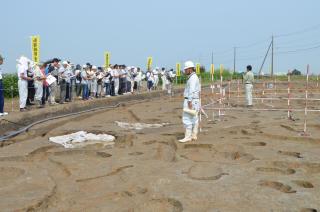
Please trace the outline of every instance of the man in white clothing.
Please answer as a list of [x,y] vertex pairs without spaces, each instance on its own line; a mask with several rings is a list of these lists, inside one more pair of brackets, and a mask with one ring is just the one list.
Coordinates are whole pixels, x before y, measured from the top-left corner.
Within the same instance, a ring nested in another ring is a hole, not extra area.
[[156,91],[158,86],[159,80],[159,67],[156,67],[153,71],[153,75],[154,79],[153,87]]
[[252,72],[252,66],[250,65],[247,66],[247,71],[243,77],[243,80],[245,84],[245,90],[247,103],[247,107],[252,107],[252,94],[254,78],[254,74]]
[[188,60],[185,64],[184,71],[188,78],[184,93],[183,115],[182,119],[184,126],[186,130],[185,133],[185,137],[178,141],[183,143],[188,142],[193,140],[197,140],[197,138],[199,123],[198,114],[200,110],[200,103],[199,99],[200,95],[200,84],[199,79],[196,74],[195,71],[195,66],[193,62]]
[[147,84],[147,88],[150,93],[151,90],[154,86],[154,80],[155,82],[153,72],[148,70],[146,74]]
[[166,83],[167,80],[166,75],[166,69],[164,68],[162,68],[161,73],[162,86],[162,90],[166,90],[166,85],[167,81]]
[[167,91],[169,95],[173,95],[172,89],[172,85],[175,77],[176,76],[173,72],[173,69],[169,69],[171,70],[165,72],[165,78],[166,78],[165,82],[165,86]]
[[141,86],[142,76],[142,72],[140,68],[138,68],[140,67],[136,68],[136,73],[134,79],[134,85],[135,83],[134,88],[134,90],[138,90],[136,91],[140,92]]
[[18,60],[17,59],[18,65],[17,64],[18,72],[18,85],[19,93],[20,111],[22,112],[26,111],[26,103],[28,95],[28,81],[32,80],[32,78],[28,77],[27,72],[30,67],[31,61],[27,58],[23,56]]
[[114,87],[114,95],[117,96],[118,96],[119,88],[119,79],[120,75],[119,72],[120,70],[118,65],[115,65],[114,69],[113,70]]
[[44,84],[44,80],[46,80],[45,74],[44,72],[46,65],[42,65],[40,66],[35,66],[34,71],[34,84],[36,92],[35,93],[35,100],[38,105],[41,108],[45,106],[42,103],[43,92]]

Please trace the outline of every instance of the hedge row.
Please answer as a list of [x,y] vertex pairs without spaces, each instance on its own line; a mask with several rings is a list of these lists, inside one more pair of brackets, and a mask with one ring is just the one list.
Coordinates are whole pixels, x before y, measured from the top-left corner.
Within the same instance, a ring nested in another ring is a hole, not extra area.
[[18,96],[18,78],[16,74],[4,74],[3,76],[3,80],[4,94],[5,98],[10,98]]

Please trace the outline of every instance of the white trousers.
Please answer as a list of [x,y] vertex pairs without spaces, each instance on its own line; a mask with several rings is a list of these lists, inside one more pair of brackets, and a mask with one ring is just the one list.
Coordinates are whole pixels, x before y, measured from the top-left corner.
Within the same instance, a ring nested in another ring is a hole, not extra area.
[[53,82],[49,87],[49,93],[50,93],[49,97],[49,101],[51,104],[55,103],[55,98],[57,90],[57,82]]
[[[192,130],[197,123],[198,125],[199,118],[198,120],[198,115],[194,116],[190,114],[183,112],[182,121],[186,129]],[[199,112],[200,110],[200,103],[199,99],[193,99],[192,102],[192,109],[193,109]],[[183,108],[188,108],[188,101],[186,98],[184,101]]]
[[97,80],[92,80],[90,85],[89,89],[91,93],[96,93],[97,92],[97,88],[98,84],[97,85]]
[[166,76],[162,76],[161,79],[162,77],[162,90],[166,90],[166,86],[167,82],[166,81]]
[[250,105],[251,107],[252,103],[252,95],[253,85],[251,84],[245,84],[245,89],[246,97],[247,105]]
[[38,82],[36,81],[34,84],[36,92],[35,93],[35,99],[36,101],[40,101],[42,100],[43,92],[43,85],[42,81]]
[[119,87],[119,78],[115,78],[114,81],[115,95],[118,95]]
[[172,83],[167,83],[165,86],[168,94],[171,94],[172,92]]
[[19,79],[18,84],[20,105],[20,109],[24,108],[26,107],[26,103],[28,95],[28,81]]
[[159,78],[156,74],[154,77],[154,87],[156,88],[158,86],[159,80]]
[[133,93],[134,89],[134,85],[135,81],[133,80],[131,80],[131,85],[130,92]]

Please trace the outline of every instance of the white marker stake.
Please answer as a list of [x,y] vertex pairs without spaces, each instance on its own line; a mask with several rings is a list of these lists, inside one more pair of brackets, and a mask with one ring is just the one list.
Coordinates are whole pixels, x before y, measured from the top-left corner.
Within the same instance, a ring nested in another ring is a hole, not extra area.
[[288,91],[288,119],[292,119],[290,108],[290,95],[291,97],[290,92],[290,79],[291,81],[290,76],[290,69],[288,72],[288,89],[287,87]]
[[220,74],[220,89],[219,104],[219,119],[222,114],[221,109],[220,109],[222,105],[222,77]]
[[307,131],[307,109],[308,95],[308,91],[309,75],[309,64],[307,67],[307,76],[306,81],[305,96],[305,107],[304,122],[304,130],[302,134],[302,136],[308,136]]
[[228,86],[228,106],[230,106],[231,92],[231,81],[229,81],[228,84],[229,88]]
[[13,113],[14,109],[14,99],[13,90],[13,86],[9,87],[11,88],[11,110]]
[[[263,85],[262,92],[262,99],[263,97],[264,99],[265,93],[265,82],[263,82],[262,87]],[[264,102],[263,99],[260,101],[263,103]]]
[[[199,80],[200,82],[200,91],[199,96],[200,100],[199,98],[200,102],[200,108],[201,110],[202,106],[202,100],[201,96],[202,92],[201,91],[202,87],[201,89],[202,84],[201,75]],[[201,123],[199,124],[200,128],[199,131],[202,132],[202,123],[201,125],[202,119],[202,111],[200,110],[199,121]]]
[[[274,82],[274,97],[276,98],[277,93],[276,88],[277,90],[276,83],[276,77],[275,75]],[[273,103],[272,99],[271,102],[272,103]]]
[[[225,95],[225,93],[223,87],[223,77],[221,74],[220,84],[221,98],[221,105],[223,109],[224,107],[223,102]],[[224,112],[222,108],[221,115],[224,115]]]

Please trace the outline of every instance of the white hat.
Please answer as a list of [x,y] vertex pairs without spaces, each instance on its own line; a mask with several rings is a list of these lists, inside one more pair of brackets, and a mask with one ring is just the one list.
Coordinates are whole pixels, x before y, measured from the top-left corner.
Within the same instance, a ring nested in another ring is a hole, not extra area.
[[93,71],[94,70],[97,70],[97,67],[96,66],[92,66]]
[[188,69],[189,68],[195,68],[195,66],[193,62],[191,61],[186,61],[184,65],[184,70]]
[[189,68],[195,68],[195,66],[193,62],[192,61],[188,61],[184,63],[184,70],[188,69]]
[[87,65],[83,65],[82,68],[85,69],[87,68]]
[[64,65],[68,65],[70,64],[66,61],[63,61],[62,64]]

